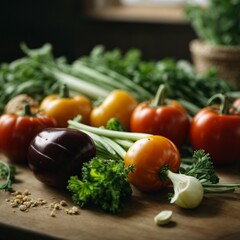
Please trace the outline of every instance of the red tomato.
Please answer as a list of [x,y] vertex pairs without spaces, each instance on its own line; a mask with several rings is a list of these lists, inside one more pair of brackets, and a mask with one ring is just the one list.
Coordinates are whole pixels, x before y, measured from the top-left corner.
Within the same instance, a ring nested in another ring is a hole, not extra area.
[[183,145],[189,135],[189,131],[190,123],[187,113],[181,105],[175,101],[171,101],[164,105],[160,105],[156,107],[151,106],[151,101],[148,101],[141,103],[136,107],[131,116],[130,123],[130,128],[132,132],[136,132],[149,133],[155,135],[160,135],[170,139],[180,149]]
[[240,153],[240,114],[220,114],[216,112],[216,108],[210,107],[206,107],[194,116],[190,129],[190,139],[193,149],[203,149],[210,154],[213,162],[217,164],[224,164],[239,161]]
[[161,189],[165,187],[169,184],[169,181],[165,179],[161,179],[160,174],[163,167],[167,166],[172,172],[176,172],[179,170],[180,162],[180,155],[178,150],[176,146],[168,139],[164,137],[160,136],[149,136],[141,139],[135,142],[128,150],[124,159],[125,165],[126,166],[134,165],[135,168],[134,171],[129,173],[128,178],[130,183],[140,190],[150,192],[156,191]]
[[40,115],[40,114],[32,116],[22,116],[14,114],[5,114],[0,117],[0,152],[4,154],[11,162],[27,162],[27,154],[30,143],[34,136],[45,128],[50,127],[55,127],[55,120],[48,116],[44,115]]

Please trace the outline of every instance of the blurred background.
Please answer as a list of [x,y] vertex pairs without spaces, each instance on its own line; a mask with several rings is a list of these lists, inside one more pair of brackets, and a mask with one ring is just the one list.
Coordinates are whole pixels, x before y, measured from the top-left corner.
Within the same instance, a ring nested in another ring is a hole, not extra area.
[[43,0],[39,1],[23,0],[3,0],[1,3],[0,26],[1,30],[0,41],[0,62],[8,62],[24,55],[19,47],[20,42],[24,42],[31,48],[38,48],[47,42],[52,43],[55,57],[66,56],[69,62],[81,56],[89,53],[93,47],[100,44],[104,45],[108,49],[119,48],[124,51],[130,48],[137,48],[141,50],[144,59],[148,60],[169,57],[176,59],[186,59],[190,61],[189,42],[196,37],[192,28],[186,20],[182,11],[186,1],[165,1],[161,0],[149,1],[111,0],[113,1],[101,0]]

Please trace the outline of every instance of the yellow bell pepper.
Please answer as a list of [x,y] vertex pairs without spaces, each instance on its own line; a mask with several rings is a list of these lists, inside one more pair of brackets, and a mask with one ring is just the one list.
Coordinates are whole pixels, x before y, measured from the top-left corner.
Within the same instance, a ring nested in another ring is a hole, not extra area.
[[138,104],[138,101],[128,92],[124,90],[118,89],[117,90],[113,90],[104,100],[101,104],[93,109],[90,115],[90,125],[97,127],[103,126],[106,127],[106,125],[109,119],[114,118],[118,119],[125,127],[125,128],[129,130],[130,118],[132,112]]
[[44,111],[47,115],[52,117],[56,120],[57,124],[57,127],[67,127],[68,125],[67,121],[72,119],[78,115],[82,115],[82,123],[89,124],[90,113],[91,113],[93,106],[92,108],[92,103],[87,97],[80,95],[75,95],[70,97],[68,89],[66,85],[63,85],[61,89],[60,94],[53,94],[48,96],[43,99],[40,105],[40,109]]

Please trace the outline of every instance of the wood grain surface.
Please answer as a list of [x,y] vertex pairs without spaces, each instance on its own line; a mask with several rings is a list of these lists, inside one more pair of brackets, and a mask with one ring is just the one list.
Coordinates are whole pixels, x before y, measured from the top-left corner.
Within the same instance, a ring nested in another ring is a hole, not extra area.
[[[126,205],[121,214],[117,215],[108,214],[94,207],[90,207],[80,210],[78,215],[69,215],[65,213],[64,209],[56,211],[56,217],[50,217],[51,209],[48,207],[51,202],[58,202],[62,200],[66,200],[69,207],[73,206],[69,192],[64,190],[59,190],[45,186],[37,180],[27,166],[16,165],[17,170],[16,181],[13,186],[14,190],[21,191],[28,189],[31,193],[31,198],[36,199],[41,198],[47,201],[47,205],[31,208],[26,212],[11,207],[7,199],[12,198],[8,192],[0,191],[0,239],[6,240],[11,239],[77,239],[85,240],[94,239],[110,240],[117,239],[139,239],[158,239],[165,240],[176,239],[180,240],[184,239],[195,240],[210,239],[233,240],[240,239],[240,191],[221,195],[211,194],[206,194],[202,203],[198,208],[191,210],[182,209],[168,202],[167,195],[170,189],[152,194],[144,194],[134,189],[132,200]],[[232,166],[232,167],[217,169],[221,182],[230,183],[240,183],[240,165]],[[155,224],[153,218],[159,211],[169,209],[173,211],[172,221],[168,224],[164,226],[159,226]]]

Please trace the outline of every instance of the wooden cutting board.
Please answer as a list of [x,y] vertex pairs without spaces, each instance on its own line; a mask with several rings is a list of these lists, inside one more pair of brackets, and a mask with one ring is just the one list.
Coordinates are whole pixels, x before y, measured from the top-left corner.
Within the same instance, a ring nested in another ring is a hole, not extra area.
[[[36,180],[32,173],[27,166],[17,166],[16,182],[13,186],[14,190],[21,191],[28,189],[31,193],[31,198],[36,199],[41,198],[47,201],[47,205],[30,208],[27,212],[11,207],[7,199],[12,197],[8,192],[0,191],[0,239],[6,240],[11,239],[79,239],[83,240],[94,239],[114,240],[115,239],[150,239],[176,239],[180,240],[185,239],[191,239],[195,240],[208,239],[235,240],[240,238],[240,191],[233,193],[219,195],[213,194],[206,194],[202,203],[197,209],[190,210],[182,209],[169,203],[167,197],[169,190],[165,190],[154,194],[144,194],[134,189],[134,193],[131,201],[126,205],[121,214],[117,215],[111,215],[93,207],[80,210],[78,215],[68,215],[63,209],[57,211],[55,217],[50,216],[51,210],[50,203],[57,202],[64,200],[68,203],[68,208],[73,206],[69,192],[57,190],[46,186]],[[230,183],[240,183],[240,166],[236,165],[229,168],[217,169],[221,182]],[[168,209],[173,211],[172,221],[168,224],[164,226],[157,226],[154,222],[153,217],[161,211]]]

